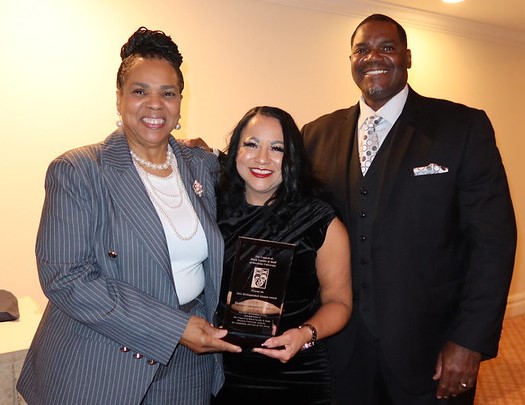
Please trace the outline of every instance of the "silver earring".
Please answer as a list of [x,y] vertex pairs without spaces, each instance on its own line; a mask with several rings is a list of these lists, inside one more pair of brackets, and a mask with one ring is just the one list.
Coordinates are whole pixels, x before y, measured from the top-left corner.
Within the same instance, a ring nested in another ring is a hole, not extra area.
[[[181,129],[181,125],[178,121],[175,127],[175,130],[179,130]],[[182,115],[179,115],[179,120],[181,119]]]
[[121,120],[121,115],[122,114],[118,113],[118,118],[116,122],[116,126],[119,128],[121,128],[123,125],[122,118]]

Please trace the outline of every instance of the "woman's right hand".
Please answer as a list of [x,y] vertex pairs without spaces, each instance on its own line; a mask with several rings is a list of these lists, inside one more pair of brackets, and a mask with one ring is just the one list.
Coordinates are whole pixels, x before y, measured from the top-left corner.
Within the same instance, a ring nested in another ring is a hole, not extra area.
[[260,347],[253,348],[254,352],[279,360],[283,363],[287,363],[292,358],[303,348],[304,344],[311,340],[311,331],[307,328],[293,328],[286,331],[281,335],[267,339]]
[[241,347],[231,344],[221,339],[227,335],[227,330],[216,328],[211,325],[203,318],[192,316],[189,321],[179,343],[198,354],[228,351],[228,352],[239,353],[242,351]]

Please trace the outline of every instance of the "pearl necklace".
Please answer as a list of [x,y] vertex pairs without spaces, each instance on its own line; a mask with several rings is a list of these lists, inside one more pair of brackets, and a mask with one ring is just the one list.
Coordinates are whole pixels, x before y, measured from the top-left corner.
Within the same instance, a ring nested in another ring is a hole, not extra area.
[[[142,167],[136,165],[137,168],[141,177],[148,187],[148,192],[152,194],[155,199],[162,203],[169,208],[174,209],[178,208],[182,205],[183,201],[183,197],[181,191],[181,185],[180,176],[176,176],[175,168],[176,166],[175,164],[172,171],[168,176],[164,177],[160,177],[146,172]],[[163,181],[169,181],[176,177],[177,182],[176,183],[178,187],[178,191],[172,194],[164,192],[153,184],[150,177],[161,179]],[[176,200],[172,203],[168,200]]]
[[130,153],[134,161],[146,167],[157,170],[165,170],[170,167],[173,160],[173,154],[171,149],[168,144],[166,155],[166,159],[164,163],[158,164],[153,163],[138,156],[134,151],[130,149]]
[[[170,194],[164,192],[154,185],[150,177],[160,178],[147,172],[135,162],[135,166],[144,184],[151,201],[159,214],[163,216],[168,222],[176,237],[184,241],[191,240],[196,234],[198,229],[199,221],[195,210],[185,191],[180,174],[178,170],[176,159],[172,159],[171,167],[173,171],[168,177],[159,177],[163,180],[170,180],[175,178],[178,188],[178,193]],[[163,205],[169,209],[175,209],[180,208],[183,204],[186,199],[186,205],[191,212],[192,222],[192,228],[188,235],[182,235],[178,230],[175,224],[172,220],[172,216],[163,207]],[[161,196],[172,198],[181,198],[171,203]]]

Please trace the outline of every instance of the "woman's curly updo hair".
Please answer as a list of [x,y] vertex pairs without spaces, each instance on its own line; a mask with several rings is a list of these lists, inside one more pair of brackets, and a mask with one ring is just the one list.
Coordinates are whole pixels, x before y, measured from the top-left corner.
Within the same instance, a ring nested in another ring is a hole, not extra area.
[[156,30],[150,30],[145,27],[141,27],[134,33],[133,33],[126,43],[122,46],[120,54],[122,61],[117,74],[117,88],[121,89],[124,82],[124,77],[128,69],[140,58],[153,58],[166,60],[170,63],[177,73],[180,83],[180,92],[184,87],[184,82],[182,72],[180,68],[183,58],[176,45],[171,38],[162,31]]

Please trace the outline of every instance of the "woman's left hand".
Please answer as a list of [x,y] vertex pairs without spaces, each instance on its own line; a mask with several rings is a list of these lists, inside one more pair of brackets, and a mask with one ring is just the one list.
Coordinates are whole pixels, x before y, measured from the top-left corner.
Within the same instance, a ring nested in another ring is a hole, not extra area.
[[281,335],[268,339],[259,347],[253,348],[253,352],[259,353],[269,357],[277,359],[283,363],[286,363],[298,353],[304,345],[306,343],[311,340],[311,331],[307,328],[293,328],[288,330]]

